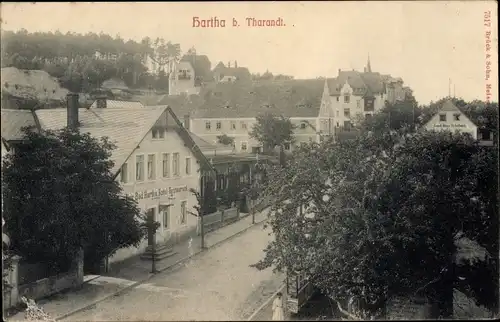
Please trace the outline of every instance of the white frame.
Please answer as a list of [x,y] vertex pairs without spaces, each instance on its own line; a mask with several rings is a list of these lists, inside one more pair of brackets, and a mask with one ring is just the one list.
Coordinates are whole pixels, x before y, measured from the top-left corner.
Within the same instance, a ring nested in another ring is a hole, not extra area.
[[[192,158],[190,156],[186,156],[185,159],[185,166],[184,168],[186,177],[187,176],[191,176],[193,171],[192,170]],[[189,165],[189,172],[185,171],[188,169],[188,163]],[[188,162],[189,159],[189,164]]]
[[[135,179],[136,182],[143,182],[145,181],[146,169],[146,159],[144,154],[136,154],[135,157],[134,171]],[[142,179],[138,179],[137,174],[138,173],[137,168],[137,158],[139,157],[141,156],[143,157],[142,161],[143,159]]]
[[170,210],[173,205],[171,204],[162,204],[160,203],[158,207],[158,214],[160,214],[160,208],[163,207],[166,209],[167,219],[167,224],[168,224],[165,228],[165,215],[166,214],[162,213],[162,221],[161,223],[162,231],[167,231],[171,229],[171,214]]
[[[162,178],[170,178],[171,176],[171,169],[172,165],[171,164],[171,153],[167,152],[162,152],[161,155],[162,156],[161,160],[161,164]],[[164,156],[167,155],[167,170],[168,172],[166,177],[164,174]]]
[[[129,183],[130,182],[129,177],[130,172],[128,168],[128,162],[124,162],[120,168],[120,183],[125,184]],[[123,174],[126,173],[126,181],[123,181]],[[123,170],[124,166],[126,167],[125,171]]]
[[[146,172],[146,180],[148,181],[152,181],[156,180],[157,175],[156,171],[157,163],[156,153],[147,153],[145,172]],[[152,173],[152,178],[149,178],[149,168],[148,170],[149,162],[149,157],[152,156],[153,156],[152,165],[153,166]]]
[[[180,166],[180,153],[178,152],[174,152],[176,153],[172,153],[172,163],[171,161],[172,167],[172,177],[179,177],[181,176],[180,172],[181,167]],[[178,158],[177,163],[177,173],[175,173],[174,161],[174,157],[177,153]]]

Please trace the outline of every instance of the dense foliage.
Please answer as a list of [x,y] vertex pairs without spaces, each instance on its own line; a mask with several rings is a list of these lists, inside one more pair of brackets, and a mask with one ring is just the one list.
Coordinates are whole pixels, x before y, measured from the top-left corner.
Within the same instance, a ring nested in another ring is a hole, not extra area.
[[285,144],[292,144],[294,140],[293,132],[295,127],[290,120],[290,119],[283,116],[278,116],[271,113],[261,113],[256,118],[256,122],[249,133],[250,137],[254,138],[262,144],[265,153],[266,152],[279,146],[280,152],[280,164],[284,165],[284,150]]
[[16,153],[8,155],[3,161],[2,190],[5,198],[4,215],[13,251],[32,262],[46,262],[54,264],[54,269],[64,269],[83,247],[86,261],[98,262],[106,256],[112,255],[119,248],[138,244],[145,235],[140,224],[142,217],[134,199],[124,197],[118,182],[114,178],[112,171],[113,162],[109,160],[113,144],[106,139],[97,140],[88,135],[66,129],[59,131],[35,131],[25,128],[26,140],[16,145]]
[[[130,88],[150,88],[164,89],[169,85],[165,73],[169,73],[168,62],[179,60],[181,51],[180,45],[168,42],[161,38],[153,40],[148,37],[143,38],[141,42],[130,40],[126,41],[118,36],[112,37],[106,34],[89,33],[85,35],[73,33],[47,32],[40,32],[30,33],[25,30],[15,32],[5,31],[2,36],[2,67],[8,67],[12,66],[21,69],[37,69],[47,71],[50,75],[59,78],[62,86],[76,92],[80,91],[89,92],[93,89],[99,88],[103,81],[115,77],[123,80]],[[157,70],[149,72],[158,72],[158,77],[153,77],[149,74],[145,64],[147,57],[156,63]],[[95,57],[97,52],[101,57]]]
[[234,137],[231,137],[226,134],[221,135],[217,136],[217,139],[218,143],[225,145],[229,145],[234,147],[235,142],[234,141]]
[[[453,314],[453,287],[466,291],[480,303],[496,311],[498,304],[498,253],[497,162],[498,157],[496,149],[480,147],[467,136],[448,133],[414,132],[412,127],[405,126],[398,131],[385,131],[366,133],[352,141],[337,143],[330,141],[305,145],[297,150],[285,168],[276,167],[268,169],[269,180],[262,194],[273,196],[278,202],[273,206],[270,221],[275,237],[266,250],[265,258],[257,264],[258,268],[273,266],[277,269],[292,272],[304,272],[315,286],[339,300],[352,296],[362,297],[368,310],[376,311],[389,299],[398,296],[410,297],[416,295],[426,296],[434,305],[433,315],[449,317]],[[456,243],[463,238],[474,241],[489,255],[482,261],[461,265],[455,264],[459,250]]]

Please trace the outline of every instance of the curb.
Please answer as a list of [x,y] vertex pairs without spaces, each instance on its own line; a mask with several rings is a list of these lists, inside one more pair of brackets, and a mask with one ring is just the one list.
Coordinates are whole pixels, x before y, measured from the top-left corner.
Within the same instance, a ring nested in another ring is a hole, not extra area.
[[53,320],[59,321],[68,317],[86,310],[108,299],[119,295],[146,282],[156,275],[174,267],[182,263],[187,260],[205,252],[208,250],[215,248],[221,245],[225,242],[230,240],[240,235],[250,229],[255,227],[260,224],[265,222],[267,218],[263,220],[259,221],[228,237],[219,241],[208,247],[207,247],[179,260],[174,263],[163,268],[155,273],[149,273],[147,277],[141,280],[123,288],[111,294],[107,295],[100,299],[92,303],[57,317]]
[[[247,317],[247,321],[252,321],[255,316],[266,306],[276,297],[277,293],[282,292],[286,286],[286,283],[283,283],[278,289],[278,290],[271,295],[257,310],[253,312],[251,316],[248,319]],[[271,320],[271,318],[267,319],[270,320]]]

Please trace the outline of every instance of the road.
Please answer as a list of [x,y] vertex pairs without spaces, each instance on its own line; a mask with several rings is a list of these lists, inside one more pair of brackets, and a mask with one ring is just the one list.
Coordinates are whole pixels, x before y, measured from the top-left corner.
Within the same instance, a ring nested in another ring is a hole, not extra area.
[[[272,238],[268,230],[264,230],[261,225],[257,225],[231,240],[195,257],[173,271],[166,271],[155,276],[146,283],[117,296],[96,304],[96,306],[65,318],[72,321],[107,320],[119,321],[142,320],[245,320],[278,289],[282,282],[284,277],[273,273],[271,269],[260,271],[249,266],[264,256],[263,250]],[[122,283],[127,281],[109,278],[108,283]]]

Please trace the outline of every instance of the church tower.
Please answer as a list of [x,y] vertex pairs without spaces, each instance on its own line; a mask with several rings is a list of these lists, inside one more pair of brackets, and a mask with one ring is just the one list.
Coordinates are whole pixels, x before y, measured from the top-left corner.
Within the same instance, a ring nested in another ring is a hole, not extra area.
[[371,67],[369,53],[368,55],[367,64],[364,70],[366,72],[372,73],[370,72],[372,72]]

